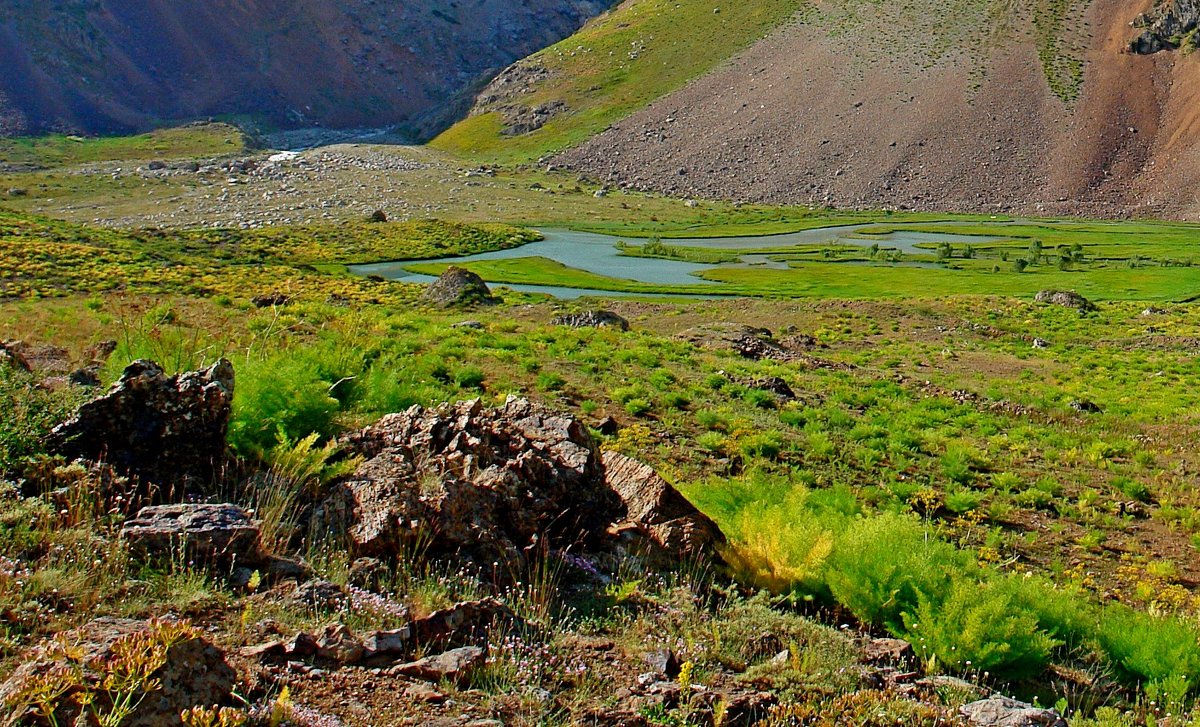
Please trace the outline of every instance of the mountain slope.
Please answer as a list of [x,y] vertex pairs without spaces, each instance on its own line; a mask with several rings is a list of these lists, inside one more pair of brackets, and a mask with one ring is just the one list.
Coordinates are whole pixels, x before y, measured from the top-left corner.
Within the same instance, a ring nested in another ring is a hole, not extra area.
[[610,0],[462,0],[448,3],[425,0],[380,3],[373,0],[149,0],[138,4],[115,0],[10,0],[0,9],[0,134],[29,133],[50,129],[110,132],[144,128],[160,121],[223,115],[253,115],[283,126],[376,126],[407,124],[419,135],[435,133],[463,110],[462,94],[513,61],[566,36],[610,4]]
[[[612,182],[671,193],[776,202],[1114,216],[1126,214],[1193,217],[1200,213],[1196,90],[1200,83],[1200,58],[1180,53],[1137,55],[1125,52],[1135,32],[1128,25],[1149,3],[1105,0],[1060,7],[1058,20],[1047,20],[1057,8],[925,2],[875,6],[829,1],[750,49],[728,65],[625,120],[562,158],[564,164]],[[958,20],[946,20],[946,10],[974,8]]]
[[[1200,55],[1170,50],[1145,56],[1129,52],[1153,0],[831,0],[751,4],[764,11],[750,24],[719,3],[629,0],[570,38],[512,67],[481,95],[471,116],[437,138],[433,144],[483,160],[526,161],[557,151],[557,163],[608,183],[671,194],[762,202],[1024,213],[1193,217],[1200,215],[1200,104]],[[680,71],[676,58],[698,59]],[[633,49],[626,59],[615,50],[623,45]]]
[[431,142],[434,147],[486,161],[526,162],[583,141],[632,112],[698,78],[789,19],[803,4],[803,0],[763,0],[729,3],[710,0],[625,0],[614,10],[595,19],[576,34],[510,67],[481,92],[469,116]]

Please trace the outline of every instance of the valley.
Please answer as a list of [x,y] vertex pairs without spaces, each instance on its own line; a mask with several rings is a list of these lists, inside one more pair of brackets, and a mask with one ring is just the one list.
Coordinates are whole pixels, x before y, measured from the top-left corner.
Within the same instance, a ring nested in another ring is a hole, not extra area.
[[[346,4],[346,26],[302,2],[273,33],[320,20],[353,42],[268,56],[306,55],[313,89],[323,86],[344,51],[363,51],[355,83],[321,99],[322,126],[230,118],[175,124],[155,105],[103,106],[128,134],[0,136],[0,726],[339,727],[434,726],[1182,727],[1200,722],[1200,366],[1200,253],[1189,104],[1195,41],[1187,0],[1161,6],[1116,1],[756,2],[497,3],[405,8]],[[355,127],[377,119],[371,91],[388,64],[376,18],[413,21],[423,63],[457,55],[465,71],[381,103],[400,125],[428,121],[428,145],[405,144],[405,129],[361,137]],[[79,28],[139,29],[99,1],[58,19],[36,48],[122,49]],[[201,34],[190,48],[208,62],[216,42],[239,65],[253,48]],[[253,2],[204,9],[248,22],[279,8]],[[511,39],[492,42],[474,22],[501,7]],[[11,14],[0,16],[0,59],[27,35]],[[182,23],[194,9],[161,6],[138,22]],[[458,110],[438,117],[404,105],[424,98]],[[131,58],[103,80],[138,81]],[[491,47],[456,47],[442,30]],[[274,63],[251,75],[269,86]]]

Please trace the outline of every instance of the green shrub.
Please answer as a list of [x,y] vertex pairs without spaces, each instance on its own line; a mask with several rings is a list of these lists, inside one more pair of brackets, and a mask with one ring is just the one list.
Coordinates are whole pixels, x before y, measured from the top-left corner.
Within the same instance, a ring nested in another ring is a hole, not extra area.
[[10,365],[0,365],[0,475],[19,476],[19,471],[27,459],[43,451],[42,441],[52,428],[69,417],[74,407],[82,401],[80,390],[74,387],[60,391],[51,391],[37,385],[35,377]]
[[624,404],[625,411],[633,416],[641,417],[649,413],[653,408],[652,404],[646,399],[635,398],[627,400]]
[[953,581],[968,574],[972,568],[969,556],[927,532],[920,522],[910,517],[886,514],[856,522],[837,541],[828,563],[827,580],[834,598],[865,623],[884,625],[894,633],[903,633],[905,629],[902,613],[915,611],[922,597],[935,606],[949,596]]
[[1146,682],[1184,676],[1194,685],[1200,678],[1200,631],[1194,626],[1174,617],[1160,617],[1136,611],[1124,605],[1117,604],[1106,607],[1102,612],[1097,631],[1097,641],[1112,663],[1122,674],[1134,680]]
[[1086,596],[1071,586],[1060,587],[1042,576],[1007,574],[992,576],[989,586],[992,590],[1007,597],[1017,609],[1034,614],[1040,630],[1069,648],[1079,647],[1091,639],[1095,629],[1096,615]]
[[543,372],[537,376],[537,387],[544,391],[559,391],[565,386],[566,380],[561,376],[552,372]]
[[1149,503],[1152,499],[1152,492],[1148,485],[1144,483],[1125,476],[1121,476],[1113,479],[1112,484],[1126,497],[1144,503]]
[[284,353],[264,359],[250,360],[240,366],[235,391],[233,416],[229,428],[229,443],[234,450],[243,456],[259,457],[280,441],[298,441],[314,433],[324,437],[334,434],[334,422],[342,404],[329,393],[335,381],[324,380],[305,358]]
[[903,615],[907,638],[913,643],[918,653],[927,663],[958,672],[986,672],[1005,678],[1024,678],[1034,676],[1045,669],[1051,650],[1059,644],[1039,629],[1037,615],[1020,607],[1004,591],[987,584],[964,579],[954,583],[948,596],[941,602],[919,593],[917,609]]
[[712,431],[728,431],[730,422],[728,416],[721,412],[711,409],[701,409],[695,412],[695,419],[698,425],[705,429]]
[[759,389],[748,389],[743,396],[744,401],[754,407],[761,409],[774,409],[777,405],[777,401],[775,395],[767,391]]
[[960,514],[975,510],[979,508],[983,501],[983,494],[974,491],[965,489],[959,489],[947,493],[945,499],[945,506],[951,513]]
[[762,458],[767,459],[776,459],[783,449],[784,444],[779,433],[768,430],[739,438],[737,442],[738,451],[744,459]]

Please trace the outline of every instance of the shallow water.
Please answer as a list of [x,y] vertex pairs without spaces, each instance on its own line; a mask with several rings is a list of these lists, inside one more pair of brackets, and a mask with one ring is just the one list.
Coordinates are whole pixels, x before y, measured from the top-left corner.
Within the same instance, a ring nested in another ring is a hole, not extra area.
[[[558,229],[542,229],[543,240],[512,249],[459,257],[443,258],[438,262],[458,264],[476,261],[544,257],[574,268],[617,279],[660,285],[722,285],[699,277],[700,272],[723,267],[787,269],[788,264],[773,261],[763,254],[746,254],[738,262],[719,265],[622,256],[616,245],[622,237]],[[906,231],[863,238],[854,238],[861,229],[880,226],[875,223],[824,228],[767,236],[669,239],[662,242],[672,246],[727,250],[746,250],[820,244],[843,244],[866,248],[877,243],[880,248],[898,250],[906,254],[929,254],[930,250],[922,250],[916,245],[949,243],[954,244],[981,243],[996,239],[987,237]],[[350,271],[362,275],[378,275],[388,279],[414,283],[432,283],[433,277],[408,271],[405,267],[418,261],[398,261],[386,263],[352,266]],[[587,296],[624,296],[645,294],[624,294],[610,291],[535,285],[507,285],[514,290],[547,294],[566,299]],[[624,238],[633,245],[641,245],[647,241]],[[937,266],[922,262],[921,266]]]

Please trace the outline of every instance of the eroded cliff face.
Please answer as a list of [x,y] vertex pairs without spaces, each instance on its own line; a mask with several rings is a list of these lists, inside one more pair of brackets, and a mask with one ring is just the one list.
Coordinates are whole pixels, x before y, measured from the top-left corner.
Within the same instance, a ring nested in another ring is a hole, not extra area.
[[612,0],[460,0],[456,2],[381,0],[53,0],[9,0],[0,7],[0,134],[31,133],[54,129],[94,132],[130,131],[162,122],[221,115],[250,115],[283,127],[404,126],[417,138],[432,134],[450,121],[479,86],[511,62],[564,37],[612,4]]

